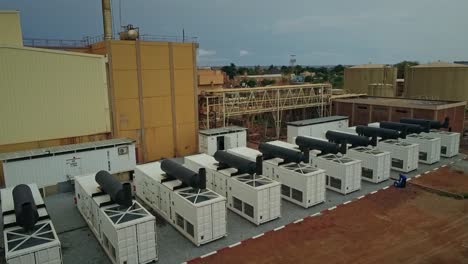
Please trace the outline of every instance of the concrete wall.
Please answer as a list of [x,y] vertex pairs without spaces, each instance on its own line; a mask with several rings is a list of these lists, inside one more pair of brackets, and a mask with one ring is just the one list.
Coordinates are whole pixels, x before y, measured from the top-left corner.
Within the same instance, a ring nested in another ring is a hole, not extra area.
[[0,45],[19,46],[23,45],[22,35],[19,12],[17,11],[11,11],[7,10],[3,11],[0,10],[0,30],[1,34],[0,41]]
[[194,43],[183,43],[136,41],[108,41],[94,44],[91,52],[99,54],[108,54],[111,103],[113,110],[113,123],[114,137],[128,137],[137,140],[137,155],[139,163],[195,153],[197,149],[198,127],[196,104],[197,92],[196,77],[196,47]]
[[2,122],[0,132],[0,145],[7,145],[100,134],[111,132],[105,63],[105,58],[101,56],[41,49],[17,47],[0,47],[0,118]]

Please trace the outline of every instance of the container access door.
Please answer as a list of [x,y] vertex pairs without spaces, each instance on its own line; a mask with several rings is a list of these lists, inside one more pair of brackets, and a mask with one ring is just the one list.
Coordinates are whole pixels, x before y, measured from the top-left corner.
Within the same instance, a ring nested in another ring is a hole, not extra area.
[[156,245],[156,235],[155,231],[156,229],[154,221],[151,221],[143,223],[137,225],[137,231],[138,251],[138,255],[139,263],[147,263],[157,258],[157,253],[155,245]]

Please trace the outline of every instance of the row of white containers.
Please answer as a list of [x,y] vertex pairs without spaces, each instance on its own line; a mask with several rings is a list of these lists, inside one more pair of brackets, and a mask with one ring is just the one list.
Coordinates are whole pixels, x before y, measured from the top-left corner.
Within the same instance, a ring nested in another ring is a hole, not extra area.
[[160,215],[193,243],[198,246],[220,238],[227,235],[226,224],[226,198],[208,189],[202,191],[194,189],[190,187],[178,188],[182,183],[178,180],[168,180],[158,161],[146,164],[136,166],[134,177],[134,182],[136,190],[136,194],[143,202]]

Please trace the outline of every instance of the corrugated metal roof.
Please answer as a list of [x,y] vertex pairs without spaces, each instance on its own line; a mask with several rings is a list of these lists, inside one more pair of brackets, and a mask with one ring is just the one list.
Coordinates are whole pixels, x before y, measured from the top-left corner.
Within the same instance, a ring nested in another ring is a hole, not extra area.
[[328,117],[316,118],[312,119],[296,121],[287,123],[288,126],[304,126],[317,124],[329,122],[344,120],[346,120],[349,118],[346,116],[330,116]]
[[36,157],[41,156],[52,156],[56,154],[73,152],[79,152],[79,151],[96,149],[106,147],[111,147],[124,144],[130,144],[136,141],[131,139],[125,138],[121,138],[119,139],[114,139],[99,141],[89,142],[77,144],[66,145],[44,148],[35,149],[15,152],[4,153],[0,153],[0,160],[5,161],[15,159],[20,159]]
[[467,65],[451,63],[447,62],[432,62],[434,63],[423,64],[417,65],[410,68],[444,68],[449,67],[464,68],[468,68],[468,66]]
[[382,64],[364,64],[362,65],[356,65],[349,68],[353,69],[368,68],[379,68],[390,67],[388,66],[392,67],[390,65]]
[[229,127],[213,128],[215,129],[200,130],[199,132],[200,134],[209,136],[214,135],[232,133],[239,132],[247,130],[247,128],[236,126],[227,126]]

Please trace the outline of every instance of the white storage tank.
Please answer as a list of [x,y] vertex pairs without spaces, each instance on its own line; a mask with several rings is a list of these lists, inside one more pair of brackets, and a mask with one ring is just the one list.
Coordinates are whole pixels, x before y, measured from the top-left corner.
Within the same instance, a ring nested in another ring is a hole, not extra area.
[[228,207],[229,209],[257,225],[279,218],[281,214],[280,191],[280,183],[261,175],[253,175],[245,173],[239,174],[237,169],[233,168],[222,168],[218,167],[218,163],[215,158],[206,154],[197,154],[199,155],[188,156],[184,158],[184,165],[192,170],[197,170],[205,167],[207,175],[207,187],[211,186],[215,192],[228,198]]
[[42,198],[36,184],[27,184],[30,190],[36,207],[38,215],[37,222],[26,231],[20,224],[20,220],[16,218],[15,209],[15,202],[13,196],[13,187],[7,188],[1,190],[1,203],[3,222],[3,239],[6,263],[11,264],[41,264],[45,263],[56,264],[63,264],[61,248],[61,244],[59,240],[53,224],[49,216]]
[[377,148],[391,153],[391,168],[394,170],[404,172],[406,173],[418,169],[419,151],[419,144],[405,142],[394,139],[388,139],[377,142]]
[[102,170],[108,171],[112,174],[118,174],[133,171],[136,164],[135,148],[135,144],[134,140],[123,138],[76,144],[9,153],[0,154],[0,159],[3,163],[3,169],[6,187],[14,186],[20,184],[36,183],[39,188],[55,185],[60,182],[72,180],[75,176],[93,173]]
[[[263,175],[268,177],[281,183],[281,197],[286,200],[306,208],[316,205],[325,201],[325,194],[326,190],[325,183],[325,172],[324,170],[312,167],[310,164],[290,162],[284,163],[284,160],[280,158],[274,158],[263,161]],[[233,153],[244,157],[254,162],[256,158],[262,152],[248,148],[239,148],[235,149],[227,150]],[[286,142],[278,141],[274,141],[266,143],[273,145],[294,150],[298,152],[300,151],[296,149],[297,146]]]
[[460,134],[461,133],[436,130],[432,130],[428,133],[422,133],[423,135],[427,135],[431,137],[440,138],[441,140],[440,145],[441,143],[441,148],[440,155],[443,157],[447,157],[449,158],[458,155],[459,151],[460,139]]
[[390,175],[391,153],[387,151],[383,151],[376,148],[370,147],[355,147],[347,150],[346,156],[354,159],[362,161],[362,170],[361,175],[363,180],[375,183],[378,183],[389,179]]
[[345,128],[349,126],[349,121],[347,116],[329,116],[331,117],[326,117],[290,122],[287,123],[287,141],[290,143],[295,143],[294,140],[297,136],[308,136],[320,138],[325,138],[325,133],[329,130],[339,130]]
[[349,157],[333,154],[328,154],[312,158],[312,165],[317,168],[324,169],[326,172],[326,185],[328,189],[341,193],[346,195],[347,194],[361,189],[361,160],[356,160]]
[[133,263],[138,264],[149,263],[158,260],[156,219],[142,206],[137,201],[130,199],[130,206],[125,206],[118,204],[112,200],[110,195],[105,193],[95,179],[95,174],[89,174],[75,177],[75,197],[78,209],[113,264]]
[[207,185],[207,189],[201,190],[197,190],[191,187],[182,187],[182,181],[169,179],[161,168],[160,162],[154,162],[136,166],[135,171],[134,180],[136,191],[136,195],[148,206],[159,214],[169,223],[188,239],[197,246],[208,243],[223,237],[227,236],[226,219],[226,198],[214,192]]
[[205,153],[209,155],[214,155],[215,152],[219,150],[226,150],[232,148],[246,146],[247,144],[247,129],[242,127],[234,126],[227,127],[217,128],[212,129],[202,130],[199,131],[199,153]]
[[417,134],[411,134],[406,136],[406,138],[401,140],[404,142],[419,144],[419,162],[426,164],[432,164],[440,161],[441,145],[441,138],[438,138],[425,135]]

